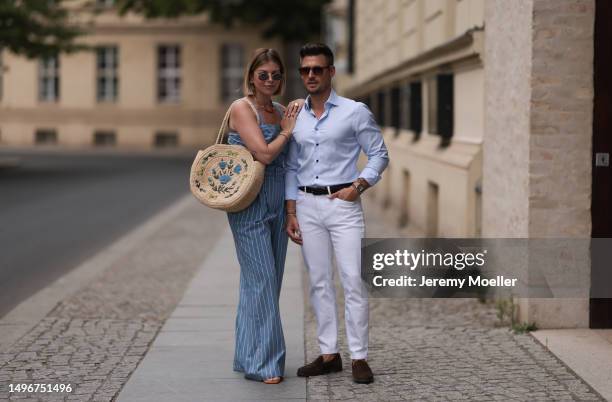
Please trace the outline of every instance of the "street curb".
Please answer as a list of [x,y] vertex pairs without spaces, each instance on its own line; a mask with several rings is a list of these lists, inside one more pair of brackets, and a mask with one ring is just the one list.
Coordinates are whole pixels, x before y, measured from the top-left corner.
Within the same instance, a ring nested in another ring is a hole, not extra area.
[[612,356],[612,330],[576,328],[578,329],[547,329],[528,332],[532,338],[552,355],[571,372],[589,386],[593,392],[605,400],[612,400],[612,373],[609,369]]
[[192,204],[193,199],[191,194],[187,194],[114,242],[108,247],[102,250],[95,255],[22,302],[0,319],[0,354],[9,351],[10,347],[43,319],[60,302],[78,291],[115,262],[118,259],[145,241],[154,233]]

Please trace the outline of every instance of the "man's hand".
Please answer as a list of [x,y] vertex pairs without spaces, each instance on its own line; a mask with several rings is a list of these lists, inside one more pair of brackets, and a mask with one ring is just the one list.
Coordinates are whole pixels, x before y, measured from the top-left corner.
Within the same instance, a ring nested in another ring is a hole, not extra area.
[[296,215],[288,214],[286,221],[286,231],[290,239],[295,243],[302,246],[303,241],[302,239],[298,221]]
[[338,198],[342,200],[352,202],[356,200],[360,195],[356,189],[352,186],[350,186],[333,193],[327,197],[331,199]]

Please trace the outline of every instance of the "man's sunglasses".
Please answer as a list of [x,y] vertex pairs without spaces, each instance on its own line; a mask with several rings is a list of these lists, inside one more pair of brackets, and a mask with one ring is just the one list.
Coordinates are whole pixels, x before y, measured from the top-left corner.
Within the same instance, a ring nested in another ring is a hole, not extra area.
[[307,76],[309,75],[311,71],[315,76],[319,76],[322,75],[323,71],[331,66],[314,66],[312,67],[301,67],[298,69],[300,74],[303,76]]
[[283,76],[281,72],[276,72],[271,74],[266,71],[262,71],[257,73],[257,76],[260,81],[268,81],[271,75],[272,80],[277,81],[281,81]]

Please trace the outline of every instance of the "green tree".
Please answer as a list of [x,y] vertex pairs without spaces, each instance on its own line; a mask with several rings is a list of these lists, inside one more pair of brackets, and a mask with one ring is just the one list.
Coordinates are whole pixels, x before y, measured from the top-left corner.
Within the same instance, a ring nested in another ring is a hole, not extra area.
[[75,38],[83,33],[79,28],[69,22],[69,11],[64,5],[67,1],[57,0],[53,1],[47,0],[0,0],[0,49],[7,49],[14,53],[30,58],[47,57],[55,55],[61,52],[71,52],[83,49],[87,47],[74,43]]
[[310,40],[321,33],[322,7],[331,0],[306,0],[298,1],[276,0],[116,0],[117,6],[122,14],[132,11],[143,15],[148,18],[172,17],[209,12],[212,21],[223,24],[229,28],[238,22],[263,26],[263,36],[267,38],[276,36],[282,38],[285,42]]

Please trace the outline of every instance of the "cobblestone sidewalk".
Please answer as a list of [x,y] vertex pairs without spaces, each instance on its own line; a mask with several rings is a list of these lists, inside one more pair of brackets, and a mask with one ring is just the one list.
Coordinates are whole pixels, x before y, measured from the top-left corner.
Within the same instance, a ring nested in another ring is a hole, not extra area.
[[[484,401],[598,401],[605,400],[532,337],[528,334],[516,335],[504,328],[496,328],[495,307],[491,304],[484,304],[474,299],[370,299],[370,338],[369,361],[375,376],[375,382],[368,385],[354,384],[351,379],[350,356],[347,349],[344,325],[344,309],[341,287],[337,280],[339,335],[344,371],[325,376],[309,378],[307,382],[307,400],[344,401],[455,401],[459,400]],[[316,340],[316,321],[308,301],[305,316],[306,361],[313,361],[320,353]],[[368,236],[390,237],[392,229],[381,224],[380,213],[365,201]]]
[[[160,328],[182,297],[186,287],[201,262],[215,243],[218,229],[226,224],[225,215],[203,207],[194,200],[175,217],[139,246],[121,257],[105,270],[96,280],[56,306],[44,319],[11,347],[8,353],[0,354],[0,400],[49,400],[110,401],[116,396],[147,351]],[[10,383],[71,384],[73,391],[69,393],[9,394],[8,389]]]

